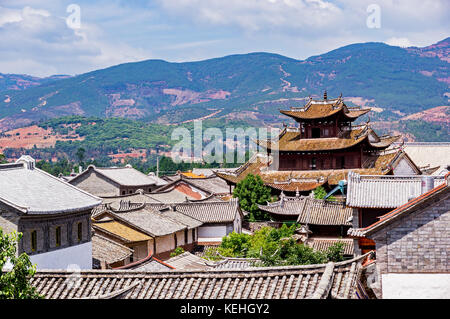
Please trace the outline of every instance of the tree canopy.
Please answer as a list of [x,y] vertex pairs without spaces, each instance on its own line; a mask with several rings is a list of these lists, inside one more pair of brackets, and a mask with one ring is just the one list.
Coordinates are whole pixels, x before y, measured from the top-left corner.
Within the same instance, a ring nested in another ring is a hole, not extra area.
[[[36,267],[31,262],[27,254],[23,253],[19,256],[17,256],[17,244],[22,237],[22,234],[14,232],[10,234],[4,234],[2,229],[0,227],[0,299],[38,299],[42,298],[36,291],[35,287],[31,286],[29,279],[36,273]],[[6,270],[7,263],[11,265],[10,270]]]
[[206,253],[208,258],[215,259],[218,252],[221,256],[228,257],[257,258],[261,261],[254,266],[270,266],[293,265],[318,264],[325,263],[329,261],[337,262],[343,260],[343,249],[344,244],[340,241],[332,246],[325,252],[312,250],[312,248],[303,244],[299,244],[292,236],[295,232],[297,225],[288,226],[284,223],[281,228],[263,227],[251,235],[243,233],[237,233],[233,232],[223,238],[221,244],[216,251],[211,250]]
[[268,213],[260,210],[257,205],[262,204],[264,205],[268,202],[272,201],[270,188],[264,185],[263,181],[259,175],[248,174],[242,181],[237,184],[233,192],[233,197],[238,197],[241,208],[249,213],[248,219],[251,221],[260,220],[270,220],[270,217]]

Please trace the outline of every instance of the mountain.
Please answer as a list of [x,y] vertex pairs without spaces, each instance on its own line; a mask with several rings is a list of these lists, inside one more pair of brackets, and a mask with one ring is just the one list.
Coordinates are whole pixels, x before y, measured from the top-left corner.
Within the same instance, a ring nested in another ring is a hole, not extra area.
[[159,123],[178,123],[200,118],[219,118],[252,120],[262,123],[278,123],[287,119],[279,114],[278,108],[293,106],[302,106],[308,96],[321,96],[326,88],[329,97],[335,97],[342,93],[344,97],[350,104],[374,107],[373,117],[380,119],[397,119],[438,106],[448,105],[449,89],[449,60],[450,37],[438,43],[424,48],[403,48],[390,46],[383,43],[365,43],[348,45],[321,55],[311,57],[305,60],[297,60],[271,53],[254,53],[233,55],[196,62],[174,63],[161,60],[151,60],[123,64],[71,77],[59,76],[42,79],[23,76],[22,80],[14,75],[0,75],[0,131],[27,125],[36,121],[69,115],[108,117],[123,117]]

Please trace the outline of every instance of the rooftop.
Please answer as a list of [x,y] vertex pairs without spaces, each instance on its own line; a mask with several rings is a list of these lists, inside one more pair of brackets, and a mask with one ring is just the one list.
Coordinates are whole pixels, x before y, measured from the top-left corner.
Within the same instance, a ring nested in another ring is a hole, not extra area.
[[133,254],[133,250],[127,247],[105,237],[95,232],[92,237],[92,255],[93,259],[97,262],[102,262],[103,260],[107,264],[111,264],[116,262],[121,261],[129,257]]
[[188,271],[145,271],[117,270],[81,270],[74,279],[72,272],[63,270],[38,271],[31,280],[31,284],[37,288],[37,292],[49,299],[85,299],[89,298],[106,299],[116,298],[133,299],[263,299],[297,299],[312,298],[316,299],[333,298],[357,298],[361,296],[358,283],[362,267],[362,262],[368,255],[364,255],[344,262],[315,265],[276,267],[266,267],[226,270]]
[[427,183],[426,179],[432,180],[435,186],[439,185],[445,182],[444,176],[433,176],[411,175],[406,176],[392,175],[378,176],[380,175],[362,175],[355,172],[349,172],[347,180],[347,185],[346,204],[351,207],[366,208],[395,208],[406,203],[412,198],[419,196],[423,193],[423,183]]
[[155,176],[150,176],[143,173],[135,169],[129,165],[122,167],[110,167],[106,168],[96,167],[93,165],[89,165],[87,169],[69,181],[72,183],[79,179],[88,173],[94,171],[101,175],[122,186],[145,186],[152,185],[161,186],[166,184],[167,182]]
[[273,158],[269,156],[259,153],[254,154],[250,160],[237,169],[234,173],[215,172],[219,177],[233,184],[236,184],[245,178],[248,174],[259,175],[267,186],[280,190],[292,192],[299,191],[308,191],[326,183],[330,185],[337,185],[340,180],[347,179],[347,174],[351,171],[361,174],[372,175],[384,175],[389,173],[400,159],[405,157],[406,155],[401,149],[393,149],[388,151],[384,151],[380,154],[376,154],[369,156],[363,164],[363,168],[357,169],[314,170],[280,171],[271,166]]
[[26,214],[49,214],[74,212],[92,209],[101,203],[101,199],[67,183],[62,180],[35,167],[35,160],[28,156],[23,156],[14,164],[0,164],[0,201],[9,206],[13,207]]
[[450,190],[450,172],[444,177],[445,181],[439,185],[419,196],[411,200],[399,207],[379,217],[378,221],[364,228],[350,228],[348,231],[348,235],[356,237],[365,237],[375,232],[396,221],[400,218],[406,214],[413,212],[417,208],[431,200],[435,197],[444,194],[448,194]]
[[236,214],[240,212],[239,204],[237,198],[234,198],[229,201],[205,202],[194,202],[178,204],[173,206],[175,210],[198,220],[204,223],[210,223],[231,222],[235,220]]
[[378,137],[374,131],[367,125],[354,126],[349,130],[343,130],[339,137],[321,138],[301,138],[301,131],[297,128],[288,129],[288,128],[283,129],[277,139],[265,140],[257,140],[256,143],[261,146],[268,149],[282,151],[309,152],[347,149],[363,142],[367,142],[370,147],[377,149],[384,149],[388,147],[394,142],[399,139],[400,136],[386,136]]
[[281,113],[300,120],[306,120],[319,119],[326,118],[339,113],[347,120],[354,120],[360,116],[368,113],[371,109],[362,109],[358,107],[347,107],[341,97],[335,99],[313,100],[310,98],[307,104],[303,107],[293,107],[289,110],[280,110]]
[[188,226],[179,221],[175,221],[174,219],[166,217],[162,214],[148,207],[129,211],[113,212],[110,211],[99,214],[96,218],[97,220],[106,214],[106,215],[110,216],[115,220],[122,223],[126,223],[133,226],[137,229],[140,229],[153,237],[163,236],[177,232],[186,229]]
[[257,205],[260,209],[276,215],[289,216],[298,216],[297,222],[301,224],[324,225],[339,225],[352,226],[352,221],[353,209],[345,206],[345,203],[334,202],[303,196],[290,197],[282,195],[279,201],[271,203],[267,203],[267,205]]

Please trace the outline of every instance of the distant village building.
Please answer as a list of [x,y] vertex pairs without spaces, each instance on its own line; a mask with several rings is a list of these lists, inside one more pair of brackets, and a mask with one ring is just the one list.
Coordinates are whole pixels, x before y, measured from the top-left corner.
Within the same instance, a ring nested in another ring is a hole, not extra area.
[[430,175],[444,175],[450,171],[450,142],[408,142],[403,145],[404,150],[408,155],[419,167],[423,174]]
[[[347,181],[346,204],[349,207],[354,208],[354,223],[353,227],[366,227],[378,221],[379,217],[398,207],[407,203],[410,199],[415,198],[437,186],[445,182],[444,176],[410,175],[393,176],[391,175],[382,176],[376,175],[361,175],[357,173],[349,172]],[[371,239],[363,238],[357,240],[356,247],[364,253],[375,249],[375,244]]]
[[290,196],[298,192],[306,194],[320,185],[330,189],[346,178],[350,170],[363,174],[380,175],[390,175],[421,174],[420,170],[401,148],[395,148],[387,149],[401,136],[378,136],[370,126],[368,121],[360,126],[351,124],[358,118],[371,110],[346,106],[342,98],[328,99],[325,92],[323,100],[314,100],[310,99],[304,107],[296,107],[280,112],[292,118],[298,123],[298,127],[285,127],[276,138],[256,141],[259,146],[266,150],[267,154],[256,153],[249,161],[233,172],[215,172],[218,176],[224,179],[230,185],[235,185],[251,173],[260,176],[265,184],[271,188],[274,194],[280,194],[282,190]]
[[222,237],[226,236],[232,232],[241,233],[242,231],[242,222],[244,216],[240,208],[238,198],[234,198],[229,201],[212,201],[183,203],[171,206],[172,209],[183,214],[202,222],[202,224],[199,228],[198,233],[198,244],[219,243],[222,241]]
[[155,176],[149,176],[144,174],[128,165],[124,167],[120,167],[98,168],[90,164],[87,169],[73,178],[69,180],[69,183],[97,196],[102,197],[132,194],[141,189],[145,192],[150,192],[163,185],[167,184],[167,182]]
[[376,279],[372,283],[379,298],[448,298],[450,294],[450,194],[450,174],[446,174],[444,183],[414,198],[403,205],[381,216],[378,221],[366,227],[360,228],[353,228],[349,230],[349,235],[359,238],[368,238],[374,241],[376,246]]
[[66,269],[70,266],[85,269],[92,269],[91,214],[91,210],[101,203],[101,199],[63,181],[35,167],[35,160],[29,156],[23,156],[12,164],[0,164],[0,228],[7,233],[14,231],[23,233],[22,239],[18,245],[18,255],[24,252],[29,255],[32,263],[37,265],[37,269]]
[[186,215],[169,211],[161,212],[148,207],[144,204],[138,204],[138,205],[115,211],[109,209],[98,213],[93,216],[93,227],[96,232],[133,250],[132,262],[144,259],[150,255],[163,259],[167,259],[171,252],[178,247],[186,249],[192,249],[193,245],[198,239],[198,229],[203,223]]

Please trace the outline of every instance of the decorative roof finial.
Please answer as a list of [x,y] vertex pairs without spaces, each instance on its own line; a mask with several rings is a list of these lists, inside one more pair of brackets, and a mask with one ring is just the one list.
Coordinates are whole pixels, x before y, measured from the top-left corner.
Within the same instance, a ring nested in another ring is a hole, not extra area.
[[300,196],[299,191],[297,186],[296,191],[296,197],[299,197]]
[[325,89],[324,94],[324,100],[327,100],[327,92]]

